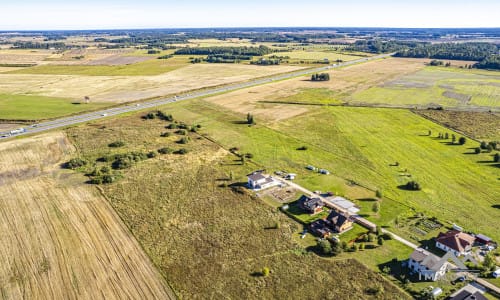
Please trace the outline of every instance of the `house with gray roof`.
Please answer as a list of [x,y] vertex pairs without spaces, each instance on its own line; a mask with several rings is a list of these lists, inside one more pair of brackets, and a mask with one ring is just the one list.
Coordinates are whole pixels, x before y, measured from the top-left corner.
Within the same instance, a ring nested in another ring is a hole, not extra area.
[[447,259],[443,259],[421,248],[416,248],[410,256],[408,263],[408,267],[412,273],[418,273],[419,277],[419,280],[430,280],[435,281],[443,277],[446,273],[449,264]]

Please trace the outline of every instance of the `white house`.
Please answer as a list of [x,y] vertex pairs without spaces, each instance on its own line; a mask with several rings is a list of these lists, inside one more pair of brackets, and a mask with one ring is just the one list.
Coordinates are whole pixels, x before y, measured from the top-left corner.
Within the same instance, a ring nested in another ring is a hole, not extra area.
[[278,185],[280,182],[276,180],[270,176],[266,176],[261,172],[254,172],[248,175],[247,174],[248,182],[248,186],[250,189],[259,190],[268,188],[274,186]]
[[445,275],[449,264],[446,259],[442,259],[421,248],[417,248],[411,255],[408,261],[408,267],[411,272],[419,273],[419,280],[430,280],[435,281],[439,279]]
[[450,251],[456,256],[466,255],[470,254],[471,249],[475,239],[474,237],[466,233],[456,230],[451,230],[445,233],[440,233],[436,239],[436,247],[443,250],[447,252]]

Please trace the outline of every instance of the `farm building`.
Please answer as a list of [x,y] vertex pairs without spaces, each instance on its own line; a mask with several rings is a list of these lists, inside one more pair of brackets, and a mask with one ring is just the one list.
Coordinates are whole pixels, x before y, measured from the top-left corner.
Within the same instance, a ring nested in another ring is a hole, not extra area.
[[299,204],[300,208],[304,210],[313,215],[319,213],[323,211],[324,204],[320,198],[313,198],[303,195],[302,195],[299,200]]
[[353,224],[353,222],[350,217],[338,212],[334,210],[332,210],[332,211],[326,219],[326,221],[330,226],[330,228],[334,230],[333,231],[338,233],[342,233],[352,228]]
[[267,176],[262,173],[263,172],[257,171],[247,175],[248,181],[248,186],[250,189],[259,190],[268,188],[279,184],[279,181],[276,180],[270,176]]
[[416,248],[412,253],[408,261],[408,267],[412,273],[417,273],[419,276],[419,280],[430,280],[435,281],[441,278],[445,275],[447,270],[448,264],[447,260],[444,260],[429,252],[421,248]]
[[436,239],[436,247],[443,250],[447,252],[450,251],[456,256],[466,255],[470,253],[473,244],[476,239],[472,236],[463,232],[455,230],[451,230],[445,233],[440,233]]

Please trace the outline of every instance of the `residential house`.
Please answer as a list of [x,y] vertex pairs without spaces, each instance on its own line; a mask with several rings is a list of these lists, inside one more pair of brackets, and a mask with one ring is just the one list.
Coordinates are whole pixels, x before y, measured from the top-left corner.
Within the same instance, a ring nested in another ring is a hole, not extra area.
[[265,189],[279,184],[279,181],[276,180],[270,176],[265,176],[262,172],[258,171],[247,175],[248,181],[248,187],[256,190]]
[[309,226],[310,229],[314,234],[323,238],[326,238],[330,236],[333,232],[330,228],[328,224],[328,223],[324,221],[326,220],[320,219],[311,223]]
[[443,250],[447,252],[450,251],[456,256],[466,255],[470,253],[473,244],[475,239],[474,237],[466,233],[456,230],[451,230],[445,233],[440,233],[436,239],[436,247]]
[[339,212],[332,210],[328,217],[327,217],[325,221],[329,224],[331,229],[335,232],[338,233],[342,233],[352,228],[353,226],[353,222],[349,216]]
[[323,211],[324,204],[321,199],[316,197],[314,198],[309,197],[304,195],[302,195],[299,200],[299,204],[300,208],[304,210],[313,215],[319,213]]
[[449,300],[487,300],[487,298],[482,294],[485,292],[475,286],[469,284],[454,293],[450,295]]
[[449,264],[446,259],[442,259],[421,248],[416,248],[412,253],[408,261],[408,267],[412,273],[413,272],[418,273],[419,277],[419,280],[430,280],[435,281],[443,277],[446,273],[448,265]]

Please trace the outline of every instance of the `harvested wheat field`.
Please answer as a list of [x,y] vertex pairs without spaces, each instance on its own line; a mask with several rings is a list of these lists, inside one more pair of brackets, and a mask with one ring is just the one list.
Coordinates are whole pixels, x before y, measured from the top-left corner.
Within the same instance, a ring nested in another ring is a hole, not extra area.
[[74,149],[62,133],[51,133],[32,138],[4,143],[0,144],[0,245],[0,298],[5,299],[174,299],[166,284],[143,252],[141,248],[103,197],[93,188],[82,183],[80,175],[62,170],[58,167],[74,153]]
[[[365,90],[372,86],[386,82],[398,77],[417,72],[425,67],[426,59],[409,59],[389,58],[364,63],[330,71],[331,80],[323,82],[311,82],[308,76],[300,77],[293,79],[240,90],[225,94],[207,98],[206,100],[240,113],[252,112],[256,115],[271,120],[280,120],[292,117],[306,112],[310,108],[276,104],[270,105],[259,103],[263,101],[269,101],[288,102],[293,96],[293,102],[316,103],[315,99],[300,99],[300,92],[311,89],[332,90],[330,103],[337,103],[354,92]],[[323,105],[326,101],[320,101]],[[299,95],[298,99],[295,95]]]
[[[235,64],[197,64],[186,66],[160,75],[152,76],[105,76],[26,74],[0,74],[0,93],[35,94],[45,96],[59,97],[75,99],[81,99],[85,96],[90,96],[92,101],[105,102],[117,102],[121,103],[196,89],[247,80],[254,78],[301,69],[301,67],[281,66],[271,66],[267,67]],[[98,68],[102,66],[92,66]]]

